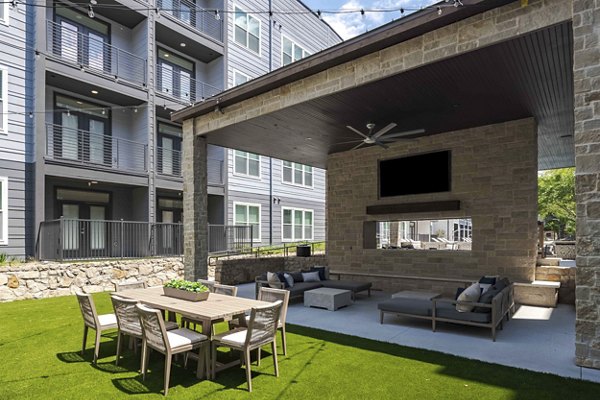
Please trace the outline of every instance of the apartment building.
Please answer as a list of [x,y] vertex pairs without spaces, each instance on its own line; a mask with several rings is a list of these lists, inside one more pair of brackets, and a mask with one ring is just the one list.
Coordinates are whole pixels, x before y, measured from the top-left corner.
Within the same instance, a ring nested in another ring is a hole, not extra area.
[[[181,127],[169,120],[171,112],[217,95],[227,89],[338,43],[342,39],[298,0],[129,0],[77,2],[48,0],[36,6],[20,4],[15,8],[3,4],[0,25],[4,38],[0,45],[4,61],[0,63],[2,106],[6,110],[0,131],[0,178],[2,229],[0,233],[0,252],[19,256],[35,254],[40,226],[48,227],[61,217],[87,221],[62,230],[62,250],[95,255],[112,255],[111,247],[123,247],[110,232],[117,228],[97,221],[127,221],[177,223],[184,217],[182,204]],[[210,145],[207,169],[209,189],[209,223],[253,225],[254,240],[264,244],[301,240],[317,240],[325,238],[325,172],[314,168]],[[47,239],[57,235],[55,230],[46,231]]]

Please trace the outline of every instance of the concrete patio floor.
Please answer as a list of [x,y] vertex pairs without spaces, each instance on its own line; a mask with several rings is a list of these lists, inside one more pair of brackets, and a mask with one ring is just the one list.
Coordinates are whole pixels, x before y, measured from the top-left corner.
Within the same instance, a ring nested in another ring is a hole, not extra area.
[[[417,348],[432,350],[468,358],[567,377],[600,382],[600,370],[577,367],[574,362],[575,346],[575,310],[573,306],[561,304],[556,308],[521,306],[512,318],[497,335],[496,342],[492,342],[489,329],[457,325],[446,323],[438,323],[437,332],[431,332],[431,323],[424,320],[386,316],[382,326],[379,322],[378,302],[390,298],[390,294],[373,290],[371,298],[360,294],[353,305],[338,310],[334,312],[321,309],[307,308],[299,301],[290,302],[287,318],[288,323],[330,331]],[[239,285],[238,296],[254,298],[254,284]]]

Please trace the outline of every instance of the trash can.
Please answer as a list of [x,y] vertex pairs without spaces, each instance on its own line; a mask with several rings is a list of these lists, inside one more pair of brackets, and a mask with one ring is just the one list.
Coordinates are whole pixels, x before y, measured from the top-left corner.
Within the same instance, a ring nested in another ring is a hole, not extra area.
[[309,245],[299,245],[298,244],[296,253],[297,257],[310,257],[311,255],[311,246]]

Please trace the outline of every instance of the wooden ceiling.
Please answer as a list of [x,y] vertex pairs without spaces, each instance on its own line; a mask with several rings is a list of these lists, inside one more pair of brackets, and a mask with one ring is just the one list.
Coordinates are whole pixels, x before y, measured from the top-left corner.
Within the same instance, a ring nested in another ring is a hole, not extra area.
[[374,82],[313,100],[208,133],[207,138],[209,143],[257,153],[325,168],[328,154],[349,150],[355,144],[339,144],[359,137],[345,127],[350,125],[364,132],[368,122],[376,123],[379,128],[393,121],[399,125],[392,132],[424,128],[429,135],[534,116],[538,122],[539,136],[539,169],[549,169],[574,165],[573,124],[572,26],[567,22],[465,54],[431,64]]

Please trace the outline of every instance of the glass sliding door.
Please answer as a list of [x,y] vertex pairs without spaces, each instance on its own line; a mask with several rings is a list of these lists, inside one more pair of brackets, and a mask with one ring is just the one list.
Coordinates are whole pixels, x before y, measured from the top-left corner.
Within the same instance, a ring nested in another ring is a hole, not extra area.
[[78,160],[80,156],[79,153],[80,144],[78,116],[64,111],[61,115],[62,123],[60,127],[60,136],[59,140],[60,146],[60,152],[59,157],[74,160]]
[[170,95],[186,102],[192,102],[196,100],[196,92],[194,76],[194,63],[186,59],[164,49],[158,48],[157,72],[158,84],[160,92],[171,94]]

